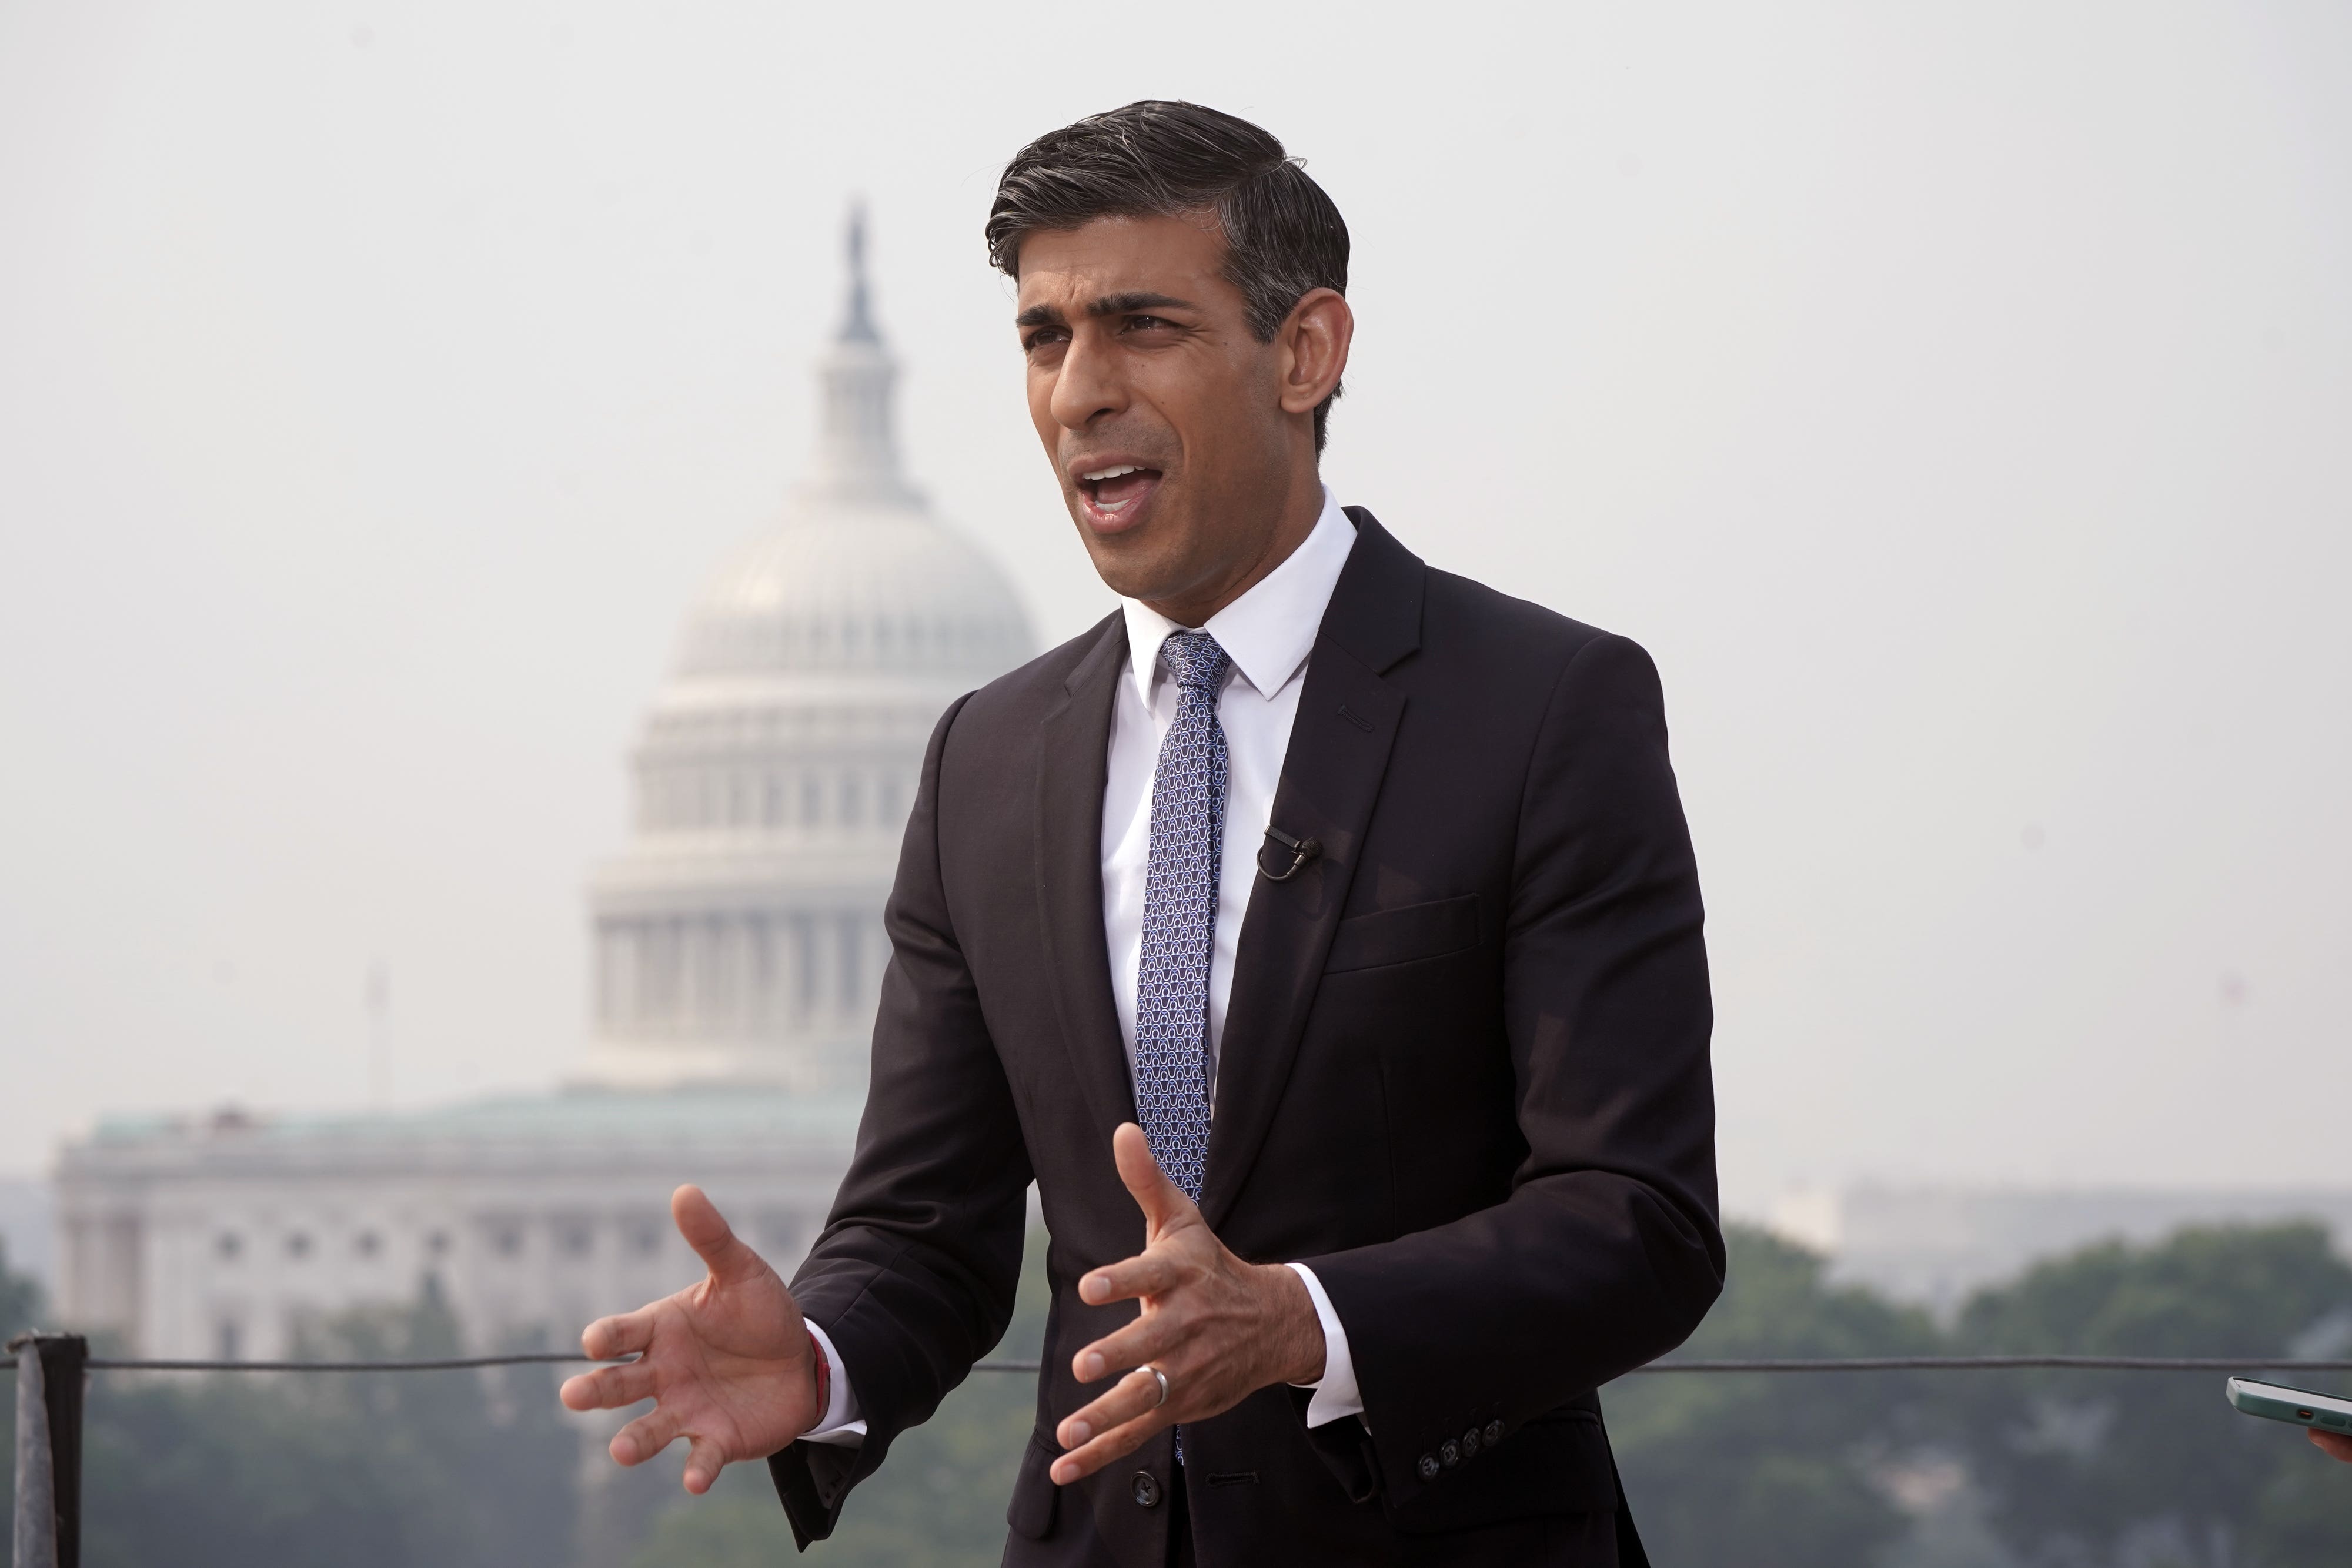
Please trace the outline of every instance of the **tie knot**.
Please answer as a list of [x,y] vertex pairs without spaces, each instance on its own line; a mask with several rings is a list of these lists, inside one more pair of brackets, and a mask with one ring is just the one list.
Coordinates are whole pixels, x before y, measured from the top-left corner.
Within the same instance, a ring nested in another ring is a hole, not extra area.
[[1205,632],[1181,631],[1170,633],[1163,643],[1160,657],[1181,692],[1215,696],[1231,665],[1231,658],[1211,634]]

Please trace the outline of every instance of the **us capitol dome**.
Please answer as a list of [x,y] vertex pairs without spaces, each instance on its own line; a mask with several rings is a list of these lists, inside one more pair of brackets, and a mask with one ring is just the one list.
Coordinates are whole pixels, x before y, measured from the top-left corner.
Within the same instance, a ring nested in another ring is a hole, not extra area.
[[887,946],[880,918],[929,733],[950,702],[1026,659],[1034,649],[1027,619],[1013,589],[985,553],[936,518],[901,469],[892,421],[896,367],[874,324],[865,273],[862,225],[852,219],[847,310],[821,366],[822,422],[813,477],[791,499],[782,520],[721,566],[686,617],[670,676],[654,703],[634,757],[635,835],[625,851],[597,870],[591,891],[594,980],[589,1080],[632,1086],[730,1080],[818,1091],[861,1084]]
[[668,1220],[668,1194],[688,1180],[706,1186],[751,1244],[787,1274],[815,1238],[853,1147],[887,944],[880,918],[929,731],[950,702],[1030,656],[1031,632],[1016,594],[983,549],[938,519],[903,474],[893,424],[896,366],[873,320],[860,221],[850,222],[847,306],[820,363],[821,417],[814,464],[776,523],[724,562],[692,605],[631,756],[633,824],[625,847],[593,871],[587,894],[593,980],[588,1051],[563,1089],[394,1113],[113,1117],[63,1150],[57,1168],[61,1310],[77,1327],[115,1330],[139,1354],[234,1360],[281,1358],[335,1312],[439,1293],[475,1344],[568,1343],[587,1320],[676,1291],[700,1271]]

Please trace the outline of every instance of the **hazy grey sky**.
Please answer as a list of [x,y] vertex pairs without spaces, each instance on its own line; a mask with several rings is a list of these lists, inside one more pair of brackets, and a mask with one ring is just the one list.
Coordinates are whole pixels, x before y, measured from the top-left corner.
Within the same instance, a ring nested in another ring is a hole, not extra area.
[[1007,295],[977,239],[995,169],[1030,134],[1136,96],[1188,96],[1261,120],[1303,154],[1350,220],[1360,333],[1327,473],[1426,558],[1642,640],[1660,662],[1712,914],[1727,1193],[1751,1209],[1790,1182],[1891,1178],[2257,1184],[2345,1178],[2352,956],[2352,9],[2341,5],[1082,6],[0,4],[0,1171],[30,1171],[102,1110],[352,1104],[365,1094],[365,971],[389,966],[404,1103],[555,1082],[584,1039],[583,872],[624,831],[623,755],[701,575],[772,513],[807,452],[813,354],[837,311],[840,215],[853,193],[871,204],[881,319],[904,358],[910,461],[944,511],[1003,554],[1054,640],[1105,611],[1022,412]]

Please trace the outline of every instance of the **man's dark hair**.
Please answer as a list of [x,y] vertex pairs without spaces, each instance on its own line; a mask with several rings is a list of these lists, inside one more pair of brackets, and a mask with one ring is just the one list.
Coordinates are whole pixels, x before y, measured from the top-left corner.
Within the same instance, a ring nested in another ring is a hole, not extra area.
[[[1350,241],[1337,206],[1271,133],[1244,120],[1181,100],[1143,100],[1077,121],[1037,138],[1012,159],[1000,181],[984,231],[992,265],[1017,279],[1021,245],[1031,233],[1075,229],[1103,217],[1213,215],[1226,244],[1225,277],[1243,293],[1248,327],[1259,341],[1270,341],[1302,297],[1320,287],[1345,293]],[[1317,451],[1321,452],[1335,390],[1313,413]]]

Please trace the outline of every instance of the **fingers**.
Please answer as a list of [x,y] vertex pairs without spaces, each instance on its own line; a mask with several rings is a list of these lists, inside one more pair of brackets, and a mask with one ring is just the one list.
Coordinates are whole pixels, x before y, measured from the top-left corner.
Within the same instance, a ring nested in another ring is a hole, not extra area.
[[755,1252],[736,1237],[713,1203],[698,1186],[688,1184],[677,1188],[672,1197],[672,1215],[677,1230],[707,1265],[712,1278],[724,1281],[765,1267]]
[[667,1406],[657,1405],[655,1409],[624,1426],[614,1437],[607,1449],[613,1458],[623,1467],[633,1467],[656,1456],[681,1434],[682,1423],[677,1413]]
[[1169,1409],[1160,1406],[1158,1382],[1148,1370],[1137,1368],[1112,1391],[1062,1423],[1056,1437],[1078,1445],[1055,1461],[1048,1475],[1058,1485],[1067,1485],[1130,1453],[1174,1420]]
[[683,1477],[683,1483],[688,1492],[698,1496],[708,1491],[727,1462],[719,1446],[708,1437],[695,1437],[690,1439],[689,1452]]
[[1066,1449],[1077,1448],[1121,1425],[1148,1416],[1162,1406],[1159,1381],[1147,1367],[1137,1366],[1101,1396],[1067,1417],[1056,1427],[1056,1438]]
[[1137,1367],[1161,1360],[1176,1348],[1181,1333],[1163,1313],[1141,1316],[1118,1331],[1082,1348],[1072,1357],[1073,1375],[1082,1383],[1097,1382],[1116,1369]]
[[2305,1428],[2312,1442],[2336,1459],[2352,1463],[2352,1437],[2325,1432],[2312,1428]]
[[568,1378],[558,1390],[561,1401],[569,1409],[581,1412],[621,1407],[655,1396],[656,1373],[650,1364],[639,1362],[622,1365],[606,1367]]
[[615,1435],[608,1448],[612,1457],[624,1467],[634,1467],[656,1457],[683,1435],[690,1446],[682,1479],[687,1491],[698,1496],[708,1491],[728,1461],[726,1452],[719,1441],[707,1434],[685,1432],[682,1422],[672,1413],[659,1406],[646,1415],[627,1424]]
[[1165,1229],[1197,1213],[1194,1205],[1161,1171],[1150,1153],[1147,1138],[1138,1124],[1123,1123],[1114,1131],[1113,1150],[1115,1162],[1122,1181],[1146,1216],[1149,1236],[1155,1237]]
[[650,1305],[634,1312],[598,1319],[583,1331],[581,1341],[583,1354],[594,1360],[606,1361],[646,1351],[651,1346],[655,1325],[655,1306]]
[[1189,1270],[1182,1261],[1164,1251],[1151,1250],[1095,1270],[1079,1281],[1080,1298],[1090,1304],[1099,1305],[1117,1301],[1165,1293],[1175,1286]]

